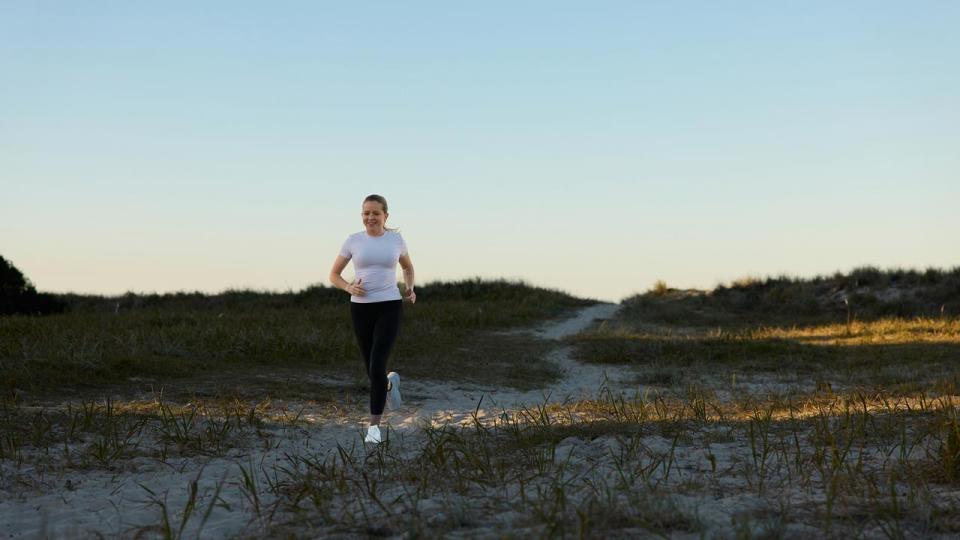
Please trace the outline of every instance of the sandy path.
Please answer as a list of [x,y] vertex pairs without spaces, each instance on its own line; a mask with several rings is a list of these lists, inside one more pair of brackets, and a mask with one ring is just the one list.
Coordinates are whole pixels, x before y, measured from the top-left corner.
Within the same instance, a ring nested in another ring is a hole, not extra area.
[[[548,400],[552,402],[589,395],[594,396],[605,380],[613,387],[619,382],[620,370],[602,366],[581,364],[572,358],[570,346],[562,346],[552,351],[547,358],[561,370],[562,378],[557,382],[544,388],[526,392],[513,389],[432,381],[422,382],[416,381],[404,382],[403,388],[410,391],[412,395],[432,396],[424,400],[412,401],[402,412],[400,418],[392,417],[388,422],[396,433],[402,435],[415,432],[416,428],[425,423],[436,425],[472,421],[474,413],[482,419],[501,414],[504,409],[513,409],[541,404]],[[559,340],[577,333],[600,321],[611,318],[620,306],[612,304],[599,304],[580,310],[575,316],[527,332],[533,337],[541,339]]]
[[[267,473],[285,464],[289,455],[327,456],[339,446],[355,451],[362,447],[363,426],[353,418],[331,419],[329,415],[307,410],[301,417],[308,425],[266,425],[248,447],[232,449],[223,457],[168,458],[166,463],[146,457],[118,461],[112,470],[79,468],[64,465],[53,451],[48,459],[31,459],[32,464],[17,465],[10,460],[0,461],[0,534],[1,538],[88,538],[101,534],[108,537],[132,537],[136,528],[161,522],[161,508],[152,498],[164,502],[174,531],[179,527],[189,497],[191,480],[197,483],[197,514],[202,514],[211,506],[218,483],[223,486],[202,531],[203,538],[227,538],[257,531],[259,519],[253,502],[241,488],[241,467],[251,470],[262,489]],[[422,425],[468,421],[480,405],[478,417],[489,418],[505,409],[542,404],[548,395],[551,402],[595,393],[608,375],[614,387],[618,379],[610,368],[580,364],[571,358],[569,347],[561,346],[551,353],[549,359],[557,364],[563,375],[557,383],[540,390],[524,392],[511,389],[458,384],[446,382],[402,380],[402,388],[407,397],[404,409],[387,414],[388,433],[394,443],[415,451]],[[612,317],[619,306],[601,303],[578,311],[573,317],[525,332],[536,338],[558,340],[578,332],[599,321]],[[183,530],[183,538],[194,538],[198,535],[201,516],[194,514]],[[286,403],[291,411],[299,410],[302,404],[291,401]],[[258,502],[265,509],[272,501],[265,497]],[[155,441],[143,439],[141,447],[149,447]]]

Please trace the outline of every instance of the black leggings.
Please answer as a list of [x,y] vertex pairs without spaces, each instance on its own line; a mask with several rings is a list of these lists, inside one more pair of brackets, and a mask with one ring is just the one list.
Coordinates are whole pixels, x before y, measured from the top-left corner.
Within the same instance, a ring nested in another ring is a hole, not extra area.
[[370,382],[370,411],[373,416],[383,414],[387,390],[386,366],[389,355],[399,333],[402,314],[402,300],[384,301],[385,302],[361,303],[351,302],[351,315],[354,329],[364,365]]

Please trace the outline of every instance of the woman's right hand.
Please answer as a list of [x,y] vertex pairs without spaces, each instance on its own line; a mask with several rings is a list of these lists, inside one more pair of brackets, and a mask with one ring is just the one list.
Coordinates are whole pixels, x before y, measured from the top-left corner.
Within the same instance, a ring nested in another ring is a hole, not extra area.
[[359,279],[354,282],[350,283],[346,289],[352,296],[360,297],[365,296],[365,291],[362,286],[362,279]]

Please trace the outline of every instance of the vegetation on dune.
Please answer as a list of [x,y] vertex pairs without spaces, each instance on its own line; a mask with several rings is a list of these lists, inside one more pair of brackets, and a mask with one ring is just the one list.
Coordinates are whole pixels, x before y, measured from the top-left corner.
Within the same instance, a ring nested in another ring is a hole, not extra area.
[[[318,285],[299,292],[275,293],[251,291],[228,291],[218,294],[182,293],[138,295],[130,293],[117,297],[62,295],[70,312],[47,317],[11,316],[0,318],[0,385],[8,391],[16,389],[38,391],[72,385],[120,382],[132,377],[177,377],[225,369],[225,375],[252,366],[295,366],[320,369],[329,374],[362,375],[350,319],[346,292]],[[518,282],[473,280],[429,283],[418,288],[418,304],[406,304],[403,328],[392,362],[412,375],[438,377],[448,372],[461,379],[486,380],[502,376],[506,384],[522,386],[553,379],[552,368],[541,359],[547,347],[532,340],[502,335],[500,345],[489,343],[488,332],[532,324],[562,314],[565,310],[592,303],[560,292]]]
[[960,316],[960,267],[947,271],[879,270],[867,267],[849,273],[803,280],[783,277],[743,279],[708,292],[672,290],[660,282],[647,293],[626,299],[617,319],[595,331],[573,337],[579,359],[589,362],[623,364],[637,367],[640,381],[646,384],[670,383],[711,376],[726,380],[734,373],[800,374],[822,380],[842,380],[886,386],[895,381],[906,392],[916,379],[904,375],[910,370],[923,370],[927,376],[960,381]]
[[[233,311],[257,311],[296,308],[314,308],[330,305],[343,306],[349,299],[344,291],[321,284],[315,284],[298,291],[273,292],[244,289],[231,289],[215,294],[185,291],[168,293],[128,293],[116,296],[69,294],[56,295],[65,302],[71,312],[174,311],[220,312]],[[418,298],[430,303],[449,301],[512,302],[519,308],[505,314],[505,318],[495,319],[494,324],[513,324],[513,318],[537,317],[540,311],[536,306],[543,304],[550,306],[561,304],[572,306],[591,304],[593,300],[577,299],[562,291],[533,286],[523,281],[495,280],[474,278],[454,281],[436,281],[416,286]]]
[[[850,273],[804,280],[783,277],[742,279],[709,292],[671,289],[661,280],[649,292],[626,299],[616,319],[569,339],[579,360],[620,366],[638,391],[635,399],[611,398],[565,406],[556,413],[589,418],[591,431],[611,421],[622,424],[606,433],[624,434],[622,446],[649,452],[647,457],[634,456],[624,462],[626,472],[640,473],[640,489],[685,499],[696,495],[704,506],[717,499],[730,501],[725,512],[742,537],[824,536],[829,537],[952,537],[960,528],[955,517],[960,501],[952,496],[960,479],[960,440],[957,410],[960,397],[960,270],[903,271],[860,268]],[[761,500],[778,500],[780,505],[737,511],[750,490]],[[676,458],[677,479],[669,481],[669,472],[643,466],[660,463]]]
[[671,288],[659,280],[649,292],[624,299],[624,320],[642,319],[647,322],[693,326],[824,323],[847,319],[872,320],[887,317],[928,317],[960,314],[960,267],[944,270],[931,268],[923,271],[898,269],[883,270],[873,267],[860,267],[847,274],[839,273],[807,279],[784,276],[760,278],[742,278],[726,285],[721,284],[711,291],[680,290]]
[[636,384],[670,387],[746,378],[752,380],[763,377],[789,384],[881,388],[893,394],[908,394],[921,390],[939,394],[953,392],[960,384],[960,318],[944,319],[884,319],[865,323],[822,325],[799,327],[759,327],[680,332],[671,327],[635,327],[610,325],[598,331],[584,333],[573,338],[576,358],[586,362],[632,366]]

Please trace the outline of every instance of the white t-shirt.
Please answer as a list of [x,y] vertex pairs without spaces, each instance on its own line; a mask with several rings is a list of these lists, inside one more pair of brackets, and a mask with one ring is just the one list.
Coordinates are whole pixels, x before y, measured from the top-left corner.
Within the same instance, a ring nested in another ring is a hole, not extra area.
[[397,232],[388,230],[381,236],[370,236],[364,231],[350,235],[343,244],[339,254],[345,258],[353,260],[356,278],[362,280],[361,286],[365,291],[365,296],[359,297],[351,295],[351,302],[368,303],[402,299],[397,283],[396,268],[399,257],[407,254],[407,247],[401,235]]

